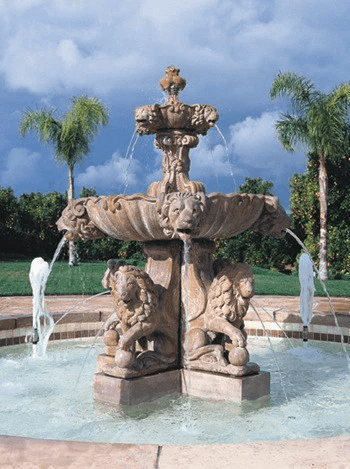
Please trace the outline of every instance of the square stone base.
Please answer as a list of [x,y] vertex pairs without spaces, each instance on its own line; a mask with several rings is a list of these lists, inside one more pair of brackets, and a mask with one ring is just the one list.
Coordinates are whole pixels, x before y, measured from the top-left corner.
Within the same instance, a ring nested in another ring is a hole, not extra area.
[[95,373],[93,387],[94,399],[98,401],[119,406],[132,405],[152,401],[164,396],[175,392],[201,398],[239,402],[246,400],[255,400],[270,394],[270,373],[264,372],[254,375],[242,377],[235,377],[196,370],[174,370],[132,379],[124,379],[106,375],[102,373]]
[[196,370],[187,370],[181,370],[182,376],[182,394],[189,395],[195,397],[238,402],[245,400],[255,400],[267,395],[270,393],[270,373],[266,372],[261,372],[258,374],[241,377],[236,377]]
[[180,370],[167,371],[153,375],[145,376],[139,378],[125,379],[106,375],[103,373],[95,373],[94,378],[93,387],[94,399],[101,402],[117,405],[133,405],[145,402],[150,402],[166,395],[176,392],[181,393],[181,375]]

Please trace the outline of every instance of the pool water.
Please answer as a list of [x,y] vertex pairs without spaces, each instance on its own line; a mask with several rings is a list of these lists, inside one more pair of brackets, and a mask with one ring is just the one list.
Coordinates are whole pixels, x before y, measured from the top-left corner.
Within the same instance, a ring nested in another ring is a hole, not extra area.
[[243,443],[257,441],[328,437],[350,435],[350,377],[344,352],[339,344],[311,341],[304,348],[301,341],[285,341],[281,339],[271,339],[273,351],[267,339],[250,337],[248,344],[251,360],[259,364],[262,370],[271,372],[271,395],[254,402],[244,402],[239,404],[189,398],[173,394],[149,404],[142,404],[121,410],[94,401],[92,395],[93,374],[96,368],[96,356],[104,350],[100,343],[93,345],[88,341],[62,341],[49,343],[46,358],[32,358],[30,345],[0,348],[0,434],[37,438],[105,442],[171,444]]

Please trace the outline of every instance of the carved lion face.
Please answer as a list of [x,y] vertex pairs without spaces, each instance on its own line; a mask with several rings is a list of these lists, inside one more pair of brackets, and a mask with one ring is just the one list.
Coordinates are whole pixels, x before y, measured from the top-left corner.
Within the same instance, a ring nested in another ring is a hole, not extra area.
[[210,127],[214,126],[216,121],[218,120],[219,116],[216,109],[213,106],[207,105],[206,104],[204,112],[204,116],[206,121]]
[[119,295],[122,300],[127,303],[135,301],[138,297],[139,286],[136,279],[133,275],[128,272],[124,272],[121,267],[115,277],[115,289]]
[[103,287],[111,290],[117,293],[120,298],[126,303],[134,301],[138,299],[140,287],[135,274],[136,268],[123,263],[124,262],[117,262],[113,260],[108,260],[108,268],[105,273],[102,282]]
[[255,293],[254,290],[254,280],[252,276],[242,276],[237,279],[238,283],[238,290],[241,296],[245,299],[249,299],[253,297]]
[[160,195],[158,201],[158,211],[161,221],[161,225],[165,234],[172,237],[177,237],[183,240],[189,239],[193,235],[201,220],[205,206],[205,197],[203,193],[198,193],[194,194],[183,192],[175,192],[177,193],[163,194]]

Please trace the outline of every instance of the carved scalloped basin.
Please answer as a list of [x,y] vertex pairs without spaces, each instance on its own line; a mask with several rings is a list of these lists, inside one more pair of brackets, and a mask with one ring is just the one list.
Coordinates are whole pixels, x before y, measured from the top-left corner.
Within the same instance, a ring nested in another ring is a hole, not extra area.
[[237,235],[248,229],[265,234],[271,234],[277,237],[283,235],[286,228],[290,226],[290,220],[278,202],[277,197],[251,194],[227,194],[213,193],[207,196],[202,193],[191,194],[177,192],[153,197],[142,194],[99,197],[89,197],[75,200],[66,207],[57,223],[59,230],[67,230],[66,236],[70,239],[98,239],[107,235],[123,240],[149,241],[154,240],[181,239],[206,239],[229,238]]

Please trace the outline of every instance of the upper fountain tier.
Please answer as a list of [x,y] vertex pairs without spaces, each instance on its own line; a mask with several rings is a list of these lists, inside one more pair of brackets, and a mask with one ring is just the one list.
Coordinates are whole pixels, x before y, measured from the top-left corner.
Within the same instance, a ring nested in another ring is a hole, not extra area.
[[166,76],[160,80],[160,85],[163,90],[168,93],[168,101],[163,105],[156,104],[141,106],[135,109],[136,132],[140,135],[156,134],[155,145],[162,150],[162,163],[163,177],[162,181],[151,183],[146,194],[157,197],[162,193],[178,192],[206,192],[202,182],[190,181],[188,173],[190,168],[189,150],[199,144],[198,134],[205,135],[210,128],[214,126],[219,116],[214,106],[196,104],[192,106],[181,102],[178,97],[178,93],[185,87],[186,83],[185,79],[179,75],[179,69],[170,65],[165,72]]
[[181,102],[178,97],[178,93],[186,86],[186,80],[179,75],[179,69],[171,65],[165,72],[166,76],[160,80],[160,85],[163,90],[168,93],[168,101],[163,105],[155,104],[151,105],[139,106],[135,111],[136,130],[139,135],[143,135],[168,133],[171,130],[181,130],[185,133],[205,135],[210,128],[214,126],[219,117],[218,113],[213,106],[196,104],[192,106]]
[[57,223],[59,230],[67,230],[66,237],[72,239],[96,239],[108,235],[123,240],[146,241],[172,239],[206,239],[229,238],[249,229],[265,234],[283,235],[285,228],[289,227],[290,221],[275,197],[251,194],[231,194],[225,195],[216,193],[206,196],[204,186],[201,182],[191,181],[188,176],[190,165],[189,150],[198,144],[198,134],[204,135],[215,123],[219,117],[215,108],[208,105],[188,105],[180,102],[177,95],[184,87],[187,81],[179,75],[179,70],[171,65],[166,71],[166,76],[159,81],[162,89],[168,93],[168,101],[163,105],[156,104],[139,107],[135,110],[136,130],[140,135],[156,134],[155,145],[162,150],[162,180],[151,184],[146,194],[124,195],[72,200]]

